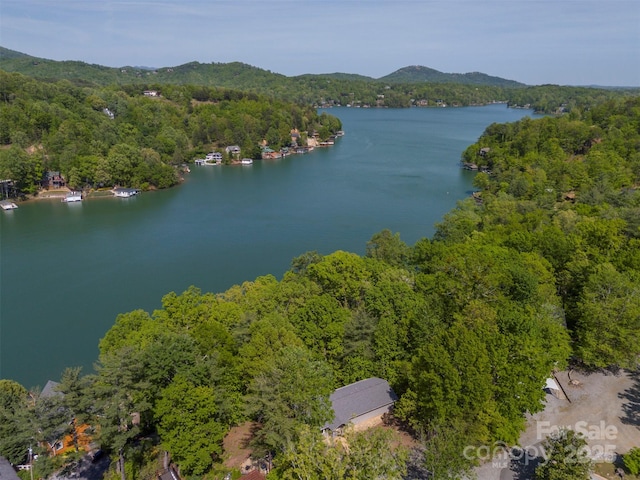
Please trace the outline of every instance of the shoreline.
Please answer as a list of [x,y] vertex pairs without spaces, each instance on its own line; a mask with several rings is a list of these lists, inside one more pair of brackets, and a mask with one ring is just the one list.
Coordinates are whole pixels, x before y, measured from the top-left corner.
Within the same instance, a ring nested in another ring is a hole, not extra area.
[[[36,194],[28,195],[14,199],[13,199],[18,205],[43,201],[58,201],[62,202],[68,193],[73,191],[65,187],[60,189],[43,191]],[[101,189],[97,190],[82,191],[83,200],[94,198],[107,198],[116,197],[113,193],[113,189]],[[183,182],[179,182],[177,186]]]

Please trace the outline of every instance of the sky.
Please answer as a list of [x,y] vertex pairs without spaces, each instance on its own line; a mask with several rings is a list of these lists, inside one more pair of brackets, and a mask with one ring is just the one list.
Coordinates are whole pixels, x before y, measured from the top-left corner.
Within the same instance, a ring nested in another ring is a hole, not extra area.
[[76,60],[113,67],[131,66],[168,67],[195,61],[203,63],[237,61],[289,76],[311,73],[353,73],[378,78],[410,65],[421,65],[448,73],[480,72],[529,84],[640,86],[640,0],[254,0],[0,0],[0,46],[38,57],[55,60]]

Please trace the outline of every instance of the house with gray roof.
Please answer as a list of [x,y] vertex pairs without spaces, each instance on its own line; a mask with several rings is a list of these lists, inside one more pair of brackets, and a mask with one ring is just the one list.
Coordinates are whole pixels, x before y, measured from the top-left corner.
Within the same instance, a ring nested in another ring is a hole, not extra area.
[[389,385],[387,381],[379,378],[373,377],[336,389],[330,397],[334,413],[334,419],[323,427],[323,432],[327,434],[340,434],[345,426],[349,424],[357,425],[380,416],[390,411],[398,397]]
[[47,398],[59,396],[64,395],[57,389],[60,384],[57,382],[50,380],[48,380],[41,392],[40,395],[41,398]]

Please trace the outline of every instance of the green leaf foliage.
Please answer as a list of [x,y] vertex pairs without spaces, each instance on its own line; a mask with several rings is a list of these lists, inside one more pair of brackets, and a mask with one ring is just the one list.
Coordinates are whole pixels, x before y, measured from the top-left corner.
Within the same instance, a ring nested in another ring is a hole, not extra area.
[[592,462],[588,456],[587,441],[573,430],[561,430],[558,434],[548,438],[543,442],[543,446],[545,453],[545,457],[542,463],[536,468],[535,475],[537,480],[588,480],[590,477],[590,472],[592,468]]
[[628,472],[634,475],[640,474],[640,447],[635,447],[630,449],[627,453],[623,455],[623,462],[625,467]]
[[218,416],[215,390],[209,386],[197,386],[178,375],[162,392],[153,412],[158,420],[158,432],[162,440],[164,448],[171,453],[175,461],[179,463],[185,474],[192,475],[201,475],[207,472],[213,465],[213,461],[219,459],[222,454],[222,440],[226,432],[227,426],[219,422]]

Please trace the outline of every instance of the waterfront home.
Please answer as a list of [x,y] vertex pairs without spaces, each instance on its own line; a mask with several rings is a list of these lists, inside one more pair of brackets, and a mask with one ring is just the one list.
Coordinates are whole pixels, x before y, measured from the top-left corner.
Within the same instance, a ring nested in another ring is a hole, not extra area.
[[261,155],[261,158],[266,160],[267,159],[277,159],[282,158],[282,154],[281,152],[277,152],[268,147],[263,147]]
[[241,151],[240,147],[236,145],[231,145],[233,146],[227,146],[225,149],[226,153],[227,153],[230,155],[238,155],[242,152]]
[[[57,436],[42,443],[50,456],[55,456],[79,450],[89,451],[92,439],[89,433],[90,429],[88,424],[77,424],[75,418],[71,418],[69,424],[71,427],[71,432],[66,431],[60,432]],[[63,398],[64,394],[59,389],[61,383],[49,380],[39,395],[39,399]]]
[[41,183],[41,187],[48,189],[52,188],[55,189],[63,188],[66,186],[66,182],[62,175],[57,171],[47,171]]

